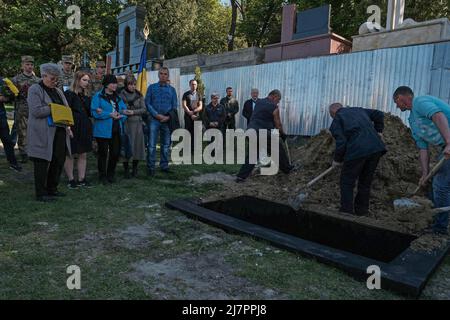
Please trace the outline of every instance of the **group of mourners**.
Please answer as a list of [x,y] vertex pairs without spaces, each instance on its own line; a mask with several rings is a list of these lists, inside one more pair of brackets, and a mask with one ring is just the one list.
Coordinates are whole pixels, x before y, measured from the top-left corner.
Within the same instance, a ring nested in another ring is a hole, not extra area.
[[[34,84],[20,88],[20,92],[25,93],[27,110],[19,109],[19,123],[27,117],[27,123],[21,123],[19,133],[25,125],[26,147],[26,154],[34,163],[35,188],[37,200],[45,202],[53,201],[65,195],[57,190],[61,174],[65,168],[69,188],[88,187],[93,186],[86,180],[87,153],[96,151],[99,179],[102,184],[115,184],[116,166],[122,156],[125,178],[137,177],[139,161],[147,160],[147,176],[155,176],[157,143],[160,139],[160,168],[163,173],[170,173],[169,160],[171,145],[171,135],[178,111],[178,103],[176,91],[169,81],[169,68],[163,67],[158,71],[159,81],[149,86],[144,97],[136,88],[136,80],[132,74],[125,78],[123,89],[119,93],[117,77],[110,74],[94,77],[89,71],[77,71],[71,80],[62,87],[61,82],[71,77],[65,77],[60,65],[48,63],[40,66],[41,79],[33,79]],[[336,167],[342,167],[340,183],[340,212],[359,215],[367,215],[369,211],[370,189],[378,163],[387,151],[383,139],[384,113],[376,110],[343,106],[339,103],[333,103],[328,109],[333,120],[330,130],[336,141],[336,148],[332,165]],[[410,111],[409,123],[418,148],[422,177],[419,184],[425,185],[429,171],[429,145],[436,145],[442,149],[440,156],[450,160],[450,106],[440,99],[430,96],[415,97],[410,87],[399,87],[392,96],[400,111]],[[224,134],[227,129],[236,129],[236,116],[239,111],[239,103],[233,95],[233,88],[227,88],[225,97],[221,100],[218,93],[212,93],[210,103],[204,107],[205,100],[197,90],[198,84],[194,79],[189,82],[190,88],[182,97],[185,128],[194,135],[195,122],[200,121],[204,129],[220,129]],[[251,99],[245,102],[242,113],[247,120],[247,129],[256,131],[257,137],[266,128],[268,145],[272,139],[271,130],[278,129],[281,138],[279,148],[279,169],[287,175],[294,170],[283,142],[288,137],[282,126],[279,103],[282,97],[279,90],[272,90],[266,98],[260,99],[258,89],[251,89]],[[446,162],[433,178],[432,200],[437,208],[450,207],[450,161]],[[0,136],[12,169],[20,171],[9,132],[4,104],[9,98],[0,92]],[[71,107],[74,119],[74,126],[53,126],[49,121],[51,102]],[[449,211],[436,214],[432,230],[437,233],[448,233]],[[256,165],[250,162],[248,152],[245,163],[238,173],[236,183],[246,182]],[[24,65],[24,77],[36,77],[27,71]],[[75,159],[77,163],[78,178],[74,177]],[[354,198],[354,189],[357,182],[357,194]],[[101,86],[92,86],[100,80]],[[22,156],[24,149],[18,146]]]
[[[171,144],[172,122],[178,113],[178,101],[176,91],[170,84],[168,68],[163,67],[158,71],[159,81],[149,86],[144,97],[136,88],[136,78],[131,74],[125,77],[122,88],[119,85],[120,77],[105,73],[105,63],[100,61],[96,63],[97,70],[93,75],[89,70],[71,71],[74,65],[72,56],[63,56],[60,64],[47,63],[40,66],[41,79],[34,74],[34,59],[30,56],[22,56],[22,72],[12,80],[20,92],[17,97],[0,94],[0,102],[1,138],[11,169],[18,171],[22,169],[14,154],[14,135],[18,135],[19,152],[24,164],[30,159],[34,165],[35,189],[37,201],[46,202],[54,201],[65,195],[57,189],[63,170],[68,178],[68,189],[89,188],[93,186],[87,179],[87,162],[89,152],[94,152],[97,159],[98,177],[101,184],[111,184],[116,182],[116,166],[121,159],[123,165],[125,178],[132,178],[138,176],[139,161],[146,161],[148,177],[155,176],[158,138],[160,145],[160,172],[170,174],[169,161]],[[227,95],[219,102],[219,94],[213,94],[211,103],[203,107],[205,100],[197,90],[197,80],[190,80],[190,90],[183,95],[182,106],[185,110],[185,126],[193,135],[194,121],[201,120],[204,129],[215,128],[223,130],[236,128],[235,118],[240,108],[231,88],[226,89]],[[70,107],[75,125],[67,126],[52,125],[50,121],[52,103]],[[15,108],[13,129],[10,134],[4,102],[14,102]],[[78,177],[74,176],[76,166]]]
[[[116,76],[108,74],[103,77],[101,89],[92,95],[90,93],[90,74],[85,71],[77,71],[69,88],[64,92],[58,88],[58,82],[60,70],[58,64],[42,64],[40,68],[42,81],[30,87],[27,100],[29,109],[27,154],[34,163],[35,183],[37,200],[46,202],[53,201],[63,194],[56,189],[64,167],[69,180],[68,187],[72,189],[92,186],[86,178],[87,154],[92,151],[96,152],[99,181],[104,185],[116,182],[116,165],[122,157],[125,178],[137,177],[139,161],[146,160],[145,151],[146,147],[144,133],[143,118],[148,110],[152,117],[149,123],[149,128],[153,136],[149,140],[149,163],[154,166],[155,162],[157,133],[161,131],[161,138],[165,132],[166,116],[161,114],[162,108],[176,108],[176,96],[174,89],[164,81],[158,88],[167,92],[157,92],[156,96],[152,97],[152,86],[148,87],[147,106],[143,95],[136,88],[136,79],[131,75],[125,79],[123,91],[118,92],[118,81]],[[52,126],[47,122],[51,112],[49,104],[54,103],[71,107],[74,120],[74,126]],[[162,154],[161,165],[163,172],[168,172],[168,159]],[[77,162],[78,180],[74,176],[74,162]],[[173,94],[173,98],[168,100],[164,93]],[[168,69],[161,69],[160,74],[168,74]]]

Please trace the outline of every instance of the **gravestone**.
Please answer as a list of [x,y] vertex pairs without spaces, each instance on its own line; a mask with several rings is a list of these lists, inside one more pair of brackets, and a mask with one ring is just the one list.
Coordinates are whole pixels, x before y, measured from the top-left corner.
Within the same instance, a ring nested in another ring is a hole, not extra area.
[[293,39],[301,39],[320,35],[329,34],[331,31],[330,23],[331,15],[331,5],[326,5],[321,7],[311,9],[297,13],[297,20],[296,31],[294,35],[293,34]]
[[350,52],[352,45],[350,41],[332,32],[330,25],[331,17],[331,5],[325,5],[320,7],[298,12],[296,4],[292,4],[283,6],[282,26],[280,43],[270,44],[265,47],[265,63],[294,59],[320,56],[332,54],[340,54]]

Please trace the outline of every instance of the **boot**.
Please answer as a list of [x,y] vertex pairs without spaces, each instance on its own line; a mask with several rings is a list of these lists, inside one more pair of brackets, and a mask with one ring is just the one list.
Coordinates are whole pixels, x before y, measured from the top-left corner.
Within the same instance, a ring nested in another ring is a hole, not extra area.
[[138,162],[139,161],[135,160],[133,161],[132,176],[134,178],[138,177],[137,176]]
[[130,179],[129,163],[128,162],[124,162],[123,164],[124,170],[124,175],[125,179]]

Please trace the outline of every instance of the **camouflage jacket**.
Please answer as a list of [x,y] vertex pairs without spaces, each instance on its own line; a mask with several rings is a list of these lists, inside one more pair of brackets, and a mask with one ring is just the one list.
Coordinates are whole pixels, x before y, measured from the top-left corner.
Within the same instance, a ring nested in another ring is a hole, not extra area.
[[92,96],[96,94],[99,91],[103,89],[103,87],[102,80],[103,82],[103,77],[99,78],[98,79],[97,75],[93,74],[91,78],[91,92]]
[[11,79],[12,81],[18,89],[19,90],[19,94],[16,98],[16,105],[22,105],[27,106],[27,101],[28,91],[31,86],[40,82],[41,79],[34,75],[30,76],[25,75],[23,72]]
[[239,103],[236,98],[232,97],[230,98],[226,96],[227,97],[222,98],[220,102],[225,108],[227,114],[227,118],[228,118],[228,114],[231,114],[231,117],[234,117],[237,112],[238,114],[239,110]]
[[74,72],[66,73],[63,71],[61,71],[61,75],[58,82],[58,86],[63,92],[69,89],[72,84],[74,80]]

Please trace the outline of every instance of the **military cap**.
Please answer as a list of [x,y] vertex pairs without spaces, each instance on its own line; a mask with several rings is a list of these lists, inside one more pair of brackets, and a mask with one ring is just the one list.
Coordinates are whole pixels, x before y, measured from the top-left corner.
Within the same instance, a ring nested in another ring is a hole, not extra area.
[[63,55],[62,58],[62,62],[65,63],[69,63],[74,64],[73,57],[70,55]]
[[21,58],[21,62],[24,63],[34,63],[34,58],[31,56],[22,56]]
[[106,67],[106,65],[104,61],[97,61],[96,64],[97,69],[99,67]]

